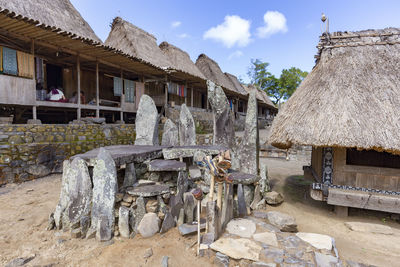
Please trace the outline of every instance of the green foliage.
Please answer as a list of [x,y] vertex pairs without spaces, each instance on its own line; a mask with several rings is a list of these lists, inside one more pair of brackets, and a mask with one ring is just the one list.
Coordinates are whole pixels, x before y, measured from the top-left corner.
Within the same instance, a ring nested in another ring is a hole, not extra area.
[[269,63],[260,61],[259,59],[252,59],[251,64],[248,71],[248,75],[250,79],[252,84],[263,90],[271,97],[273,102],[277,104],[283,100],[287,100],[294,92],[307,75],[308,72],[303,71],[298,68],[294,67],[287,69],[283,69],[279,78],[277,78],[268,71]]

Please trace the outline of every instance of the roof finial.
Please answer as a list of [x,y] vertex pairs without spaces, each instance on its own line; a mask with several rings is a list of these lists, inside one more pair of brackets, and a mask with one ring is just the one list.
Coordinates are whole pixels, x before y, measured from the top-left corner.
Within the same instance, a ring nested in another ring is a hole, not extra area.
[[[323,12],[321,16],[321,22],[322,20],[323,24],[325,24],[325,32],[322,27],[321,25],[321,32],[323,33],[327,33],[328,35],[329,31],[329,20]],[[326,22],[326,24],[324,23]]]

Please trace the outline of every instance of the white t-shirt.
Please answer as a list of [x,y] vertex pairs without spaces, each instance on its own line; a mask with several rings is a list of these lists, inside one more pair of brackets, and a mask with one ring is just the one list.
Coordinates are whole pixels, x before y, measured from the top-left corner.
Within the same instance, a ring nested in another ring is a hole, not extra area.
[[[53,91],[52,89],[48,95],[48,99],[52,101],[56,101],[60,100],[64,98],[64,95],[62,91],[58,89],[53,89]],[[56,94],[52,92],[57,91],[57,94]]]

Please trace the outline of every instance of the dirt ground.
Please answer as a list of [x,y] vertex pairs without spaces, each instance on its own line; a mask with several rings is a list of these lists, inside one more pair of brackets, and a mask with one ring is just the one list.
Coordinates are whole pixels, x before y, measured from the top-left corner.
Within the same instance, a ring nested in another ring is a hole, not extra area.
[[[199,258],[195,256],[195,236],[187,237],[181,237],[176,228],[162,235],[158,234],[151,238],[145,239],[138,236],[129,240],[117,238],[110,242],[102,243],[92,240],[71,239],[68,233],[60,231],[46,231],[48,216],[54,209],[58,201],[61,179],[61,175],[52,175],[47,177],[17,185],[11,184],[0,188],[0,265],[3,266],[13,259],[19,257],[36,256],[25,266],[44,266],[48,265],[59,266],[161,266],[162,256],[169,256],[169,266],[212,266],[208,258]],[[378,266],[400,266],[400,224],[390,220],[385,213],[370,212],[351,210],[350,217],[345,219],[337,218],[327,204],[314,201],[306,194],[309,182],[302,179],[302,162],[280,160],[276,159],[260,159],[267,163],[274,190],[282,192],[285,196],[285,202],[277,207],[270,207],[266,209],[283,211],[292,215],[297,219],[300,231],[311,232],[332,235],[335,239],[341,258]],[[353,232],[344,227],[344,221],[358,221],[385,224],[397,229],[398,233],[394,235],[384,235]],[[147,248],[152,248],[154,255],[147,260],[143,256]]]

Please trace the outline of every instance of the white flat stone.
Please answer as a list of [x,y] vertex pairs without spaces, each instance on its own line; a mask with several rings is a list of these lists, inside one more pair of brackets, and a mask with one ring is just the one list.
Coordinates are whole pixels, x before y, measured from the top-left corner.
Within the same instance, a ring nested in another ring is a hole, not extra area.
[[345,226],[349,228],[350,230],[359,232],[372,233],[389,235],[393,235],[394,234],[393,229],[389,226],[377,224],[370,223],[356,222],[344,222]]
[[319,234],[313,233],[308,233],[300,232],[295,235],[304,241],[310,244],[314,247],[318,249],[325,249],[329,251],[332,249],[332,239],[330,236],[326,235]]
[[276,234],[271,232],[265,232],[263,233],[258,233],[253,235],[253,239],[264,244],[271,246],[278,247],[278,242],[276,236]]
[[254,261],[259,261],[259,255],[262,249],[262,247],[255,242],[251,240],[243,238],[236,239],[230,238],[220,238],[220,239],[211,244],[210,248],[214,250],[222,253],[230,257],[238,260],[241,259],[246,259]]
[[250,238],[252,237],[256,230],[256,225],[253,221],[246,219],[233,219],[227,224],[226,231],[227,231],[231,234],[237,235],[241,237]]
[[321,253],[315,252],[314,251],[315,255],[315,259],[317,266],[325,267],[336,266],[337,266],[338,262],[338,258],[335,257],[331,255],[326,255]]

